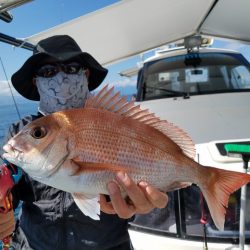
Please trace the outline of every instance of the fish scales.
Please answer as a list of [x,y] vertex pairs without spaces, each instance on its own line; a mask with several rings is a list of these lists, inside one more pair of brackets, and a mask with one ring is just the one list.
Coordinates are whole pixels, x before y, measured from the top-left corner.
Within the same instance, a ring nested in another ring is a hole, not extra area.
[[[169,168],[168,165],[171,164],[170,156],[166,158],[167,154],[163,150],[167,151],[169,144],[165,143],[164,148],[162,144],[159,150],[159,143],[157,143],[160,139],[157,141],[157,137],[162,136],[156,131],[148,131],[145,133],[140,123],[135,121],[133,124],[126,125],[125,119],[113,119],[112,126],[103,127],[103,117],[99,114],[93,114],[99,111],[91,112],[89,119],[85,120],[89,120],[96,115],[95,122],[89,126],[87,124],[88,130],[81,129],[81,136],[77,136],[78,140],[83,146],[84,150],[89,152],[87,155],[91,154],[91,152],[95,154],[92,159],[83,159],[87,161],[107,162],[128,167],[128,172],[133,175],[133,172],[137,172],[144,176],[144,180],[149,180],[149,176],[154,178],[158,175],[162,177],[162,173],[166,173],[166,177],[171,176],[168,172]],[[136,133],[133,127],[134,123],[138,128],[138,132]],[[113,115],[108,113],[102,116]],[[163,159],[160,163],[157,159]],[[137,178],[142,177],[137,174]],[[154,163],[155,167],[151,167]],[[164,186],[160,187],[164,189]]]
[[[99,154],[99,156],[106,156],[107,159],[95,157],[91,160],[96,160],[99,162],[106,162],[108,159],[109,163],[112,158],[117,160],[113,164],[129,167],[134,171],[128,171],[132,176],[135,171],[140,173],[133,177],[138,181],[142,178],[153,183],[161,183],[157,186],[162,189],[166,186],[168,186],[167,179],[171,180],[176,174],[176,169],[168,167],[176,162],[173,156],[171,161],[171,155],[166,153],[173,153],[173,149],[171,148],[170,143],[176,151],[181,152],[180,148],[166,137],[162,138],[163,136],[159,131],[133,120],[129,119],[126,117],[121,117],[106,111],[101,112],[98,110],[88,110],[89,114],[89,119],[87,113],[83,116],[87,118],[86,120],[93,120],[96,122],[91,122],[91,126],[86,125],[89,130],[84,133],[83,138],[80,139],[81,144],[85,137],[86,145],[93,146],[89,152],[94,152]],[[103,119],[107,119],[110,121],[107,126],[103,126]],[[166,174],[164,184],[158,180],[162,180],[162,174]],[[103,154],[101,154],[103,148],[108,150]],[[113,148],[106,144],[112,142]],[[93,143],[93,138],[96,139],[96,144]],[[170,171],[172,169],[175,171],[172,175]],[[94,131],[94,137],[90,131]],[[114,155],[110,157],[109,153]],[[90,140],[92,144],[88,144]],[[157,159],[163,159],[160,161]]]

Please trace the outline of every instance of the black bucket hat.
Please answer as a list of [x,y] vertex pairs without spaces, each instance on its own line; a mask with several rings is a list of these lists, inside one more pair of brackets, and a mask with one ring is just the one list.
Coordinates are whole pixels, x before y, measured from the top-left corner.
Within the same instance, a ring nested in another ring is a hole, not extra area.
[[33,55],[29,58],[17,72],[12,75],[11,80],[14,87],[22,96],[28,99],[38,101],[40,100],[40,97],[37,88],[33,83],[34,73],[38,66],[40,62],[46,58],[51,57],[59,61],[66,61],[71,59],[76,58],[78,62],[82,63],[82,65],[90,70],[90,75],[88,80],[89,84],[88,87],[90,91],[98,87],[102,82],[106,76],[108,72],[108,70],[102,67],[91,55],[86,52],[82,52],[82,51],[74,39],[67,35],[57,35],[42,40],[36,45],[33,51]]

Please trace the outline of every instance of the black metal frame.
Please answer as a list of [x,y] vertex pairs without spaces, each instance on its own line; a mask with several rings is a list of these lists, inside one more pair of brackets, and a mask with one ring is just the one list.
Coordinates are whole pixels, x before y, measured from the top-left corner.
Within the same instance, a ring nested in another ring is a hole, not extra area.
[[12,37],[2,33],[0,33],[0,41],[8,44],[13,45],[17,47],[19,47],[29,50],[33,51],[34,47],[34,45],[23,40],[14,38],[15,37]]

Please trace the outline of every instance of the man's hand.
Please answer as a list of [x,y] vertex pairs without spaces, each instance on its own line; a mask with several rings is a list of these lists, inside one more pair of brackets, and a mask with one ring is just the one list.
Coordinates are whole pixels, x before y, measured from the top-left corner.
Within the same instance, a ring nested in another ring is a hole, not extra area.
[[[0,213],[0,240],[1,240],[10,235],[13,233],[15,225],[14,215],[14,211],[12,209],[10,212],[6,213]],[[3,201],[0,201],[0,207],[4,206],[3,205]]]
[[118,172],[116,179],[117,181],[122,187],[125,191],[129,199],[124,199],[121,194],[120,189],[116,182],[112,181],[108,183],[108,188],[111,202],[107,202],[105,196],[101,195],[100,199],[101,209],[104,212],[110,214],[117,214],[121,218],[127,219],[131,217],[136,214],[145,214],[149,212],[155,208],[163,208],[167,205],[168,201],[168,196],[164,193],[153,187],[145,182],[141,182],[137,185],[126,173]]

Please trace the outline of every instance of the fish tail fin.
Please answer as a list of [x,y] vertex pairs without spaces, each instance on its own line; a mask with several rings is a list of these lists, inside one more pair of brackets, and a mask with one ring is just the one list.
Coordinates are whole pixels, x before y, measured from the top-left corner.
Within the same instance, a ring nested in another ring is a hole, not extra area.
[[214,222],[216,226],[220,231],[224,229],[225,216],[230,194],[231,194],[237,190],[242,186],[250,182],[250,175],[238,172],[219,169],[211,167],[205,167],[204,169],[205,171],[206,181],[200,185],[201,190],[205,198],[211,215]]

